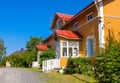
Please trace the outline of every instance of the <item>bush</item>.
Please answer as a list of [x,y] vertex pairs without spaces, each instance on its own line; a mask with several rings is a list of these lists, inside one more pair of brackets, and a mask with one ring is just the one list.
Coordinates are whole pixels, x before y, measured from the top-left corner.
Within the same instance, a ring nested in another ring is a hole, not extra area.
[[103,82],[112,83],[110,82],[115,83],[120,83],[120,41],[117,39],[116,41],[114,37],[111,37],[107,42],[105,46],[105,48],[101,49],[97,55],[96,60],[97,62],[95,66],[96,66],[96,70],[95,74],[99,81],[103,83]]
[[34,61],[35,61],[36,57],[36,51],[34,50],[30,51],[25,51],[24,53],[17,55],[19,54],[13,54],[2,59],[2,62],[1,60],[0,66],[5,66],[7,60],[8,61],[10,62],[12,67],[29,67],[30,64]]
[[69,58],[68,61],[67,66],[66,73],[73,74],[74,73],[87,74],[91,75],[92,71],[91,60],[90,58]]
[[6,59],[8,58],[5,57],[4,56],[0,62],[0,67],[5,67],[6,65]]
[[53,59],[56,57],[56,54],[54,49],[49,49],[45,51],[43,51],[43,52],[40,56],[40,63],[42,66],[42,61],[46,60]]

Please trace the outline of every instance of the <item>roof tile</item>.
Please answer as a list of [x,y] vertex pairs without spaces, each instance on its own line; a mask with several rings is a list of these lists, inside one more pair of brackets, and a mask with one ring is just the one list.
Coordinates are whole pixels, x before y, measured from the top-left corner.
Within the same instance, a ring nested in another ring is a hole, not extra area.
[[39,51],[40,50],[44,51],[48,49],[47,45],[36,45],[36,47]]
[[73,16],[73,15],[68,14],[56,13],[58,16],[59,17],[63,20],[67,20],[66,21],[70,20]]
[[56,30],[55,32],[57,35],[69,38],[73,38],[74,40],[74,38],[79,39],[77,38],[82,38],[82,37],[79,33],[71,31],[63,30]]

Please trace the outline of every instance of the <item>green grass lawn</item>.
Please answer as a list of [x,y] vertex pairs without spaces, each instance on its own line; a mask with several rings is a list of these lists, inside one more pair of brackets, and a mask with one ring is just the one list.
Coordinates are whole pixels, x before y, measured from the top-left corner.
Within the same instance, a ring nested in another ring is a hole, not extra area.
[[42,72],[42,69],[36,68],[23,68],[25,69],[32,72],[32,71],[35,72]]
[[62,74],[55,72],[51,73],[46,73],[45,76],[48,82],[49,83],[97,83],[97,81],[93,78],[86,75],[80,74]]
[[[44,75],[44,77],[47,81],[49,83],[97,83],[97,79],[96,81],[93,77],[82,74],[61,74],[57,72],[54,72],[50,73],[45,73],[41,75]],[[42,73],[41,70],[42,69],[34,68],[24,68],[27,69],[29,71],[38,72]]]

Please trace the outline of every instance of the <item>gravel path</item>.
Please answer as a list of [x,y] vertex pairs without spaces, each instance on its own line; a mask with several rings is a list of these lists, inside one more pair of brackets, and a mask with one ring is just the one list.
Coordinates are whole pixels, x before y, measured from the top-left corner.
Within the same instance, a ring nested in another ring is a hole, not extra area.
[[0,83],[46,83],[46,81],[44,77],[43,73],[33,72],[28,71],[24,69],[18,68],[0,68]]

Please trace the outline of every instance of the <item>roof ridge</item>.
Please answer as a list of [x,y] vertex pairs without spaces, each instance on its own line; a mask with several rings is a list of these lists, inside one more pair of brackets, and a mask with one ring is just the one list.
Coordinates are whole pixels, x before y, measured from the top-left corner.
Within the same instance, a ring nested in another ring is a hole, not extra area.
[[61,14],[73,16],[75,15],[69,14],[58,12],[55,13],[57,14]]

